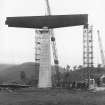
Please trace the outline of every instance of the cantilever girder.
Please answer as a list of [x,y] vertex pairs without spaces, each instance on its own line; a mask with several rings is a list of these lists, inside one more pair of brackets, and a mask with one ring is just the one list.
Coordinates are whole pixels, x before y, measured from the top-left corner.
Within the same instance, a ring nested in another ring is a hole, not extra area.
[[42,16],[32,16],[16,17],[7,17],[6,21],[5,23],[10,27],[16,27],[31,28],[37,28],[39,29],[44,27],[53,28],[67,27],[72,26],[84,25],[88,23],[88,15],[86,14],[77,14],[75,15],[58,15]]

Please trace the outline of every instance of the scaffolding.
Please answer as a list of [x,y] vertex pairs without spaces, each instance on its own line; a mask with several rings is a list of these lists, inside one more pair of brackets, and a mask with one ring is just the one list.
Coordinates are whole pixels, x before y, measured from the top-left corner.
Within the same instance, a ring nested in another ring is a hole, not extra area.
[[38,85],[39,72],[40,64],[40,52],[41,48],[40,47],[41,39],[41,35],[38,34],[40,33],[39,30],[35,30],[35,34],[36,32],[35,37],[35,79],[37,82]]
[[83,29],[83,66],[86,67],[93,67],[93,27],[88,25],[85,25]]
[[86,67],[86,72],[85,70],[88,81],[88,87],[90,90],[91,86],[91,75],[93,68],[93,27],[88,25],[85,25],[83,28],[83,65],[85,69]]

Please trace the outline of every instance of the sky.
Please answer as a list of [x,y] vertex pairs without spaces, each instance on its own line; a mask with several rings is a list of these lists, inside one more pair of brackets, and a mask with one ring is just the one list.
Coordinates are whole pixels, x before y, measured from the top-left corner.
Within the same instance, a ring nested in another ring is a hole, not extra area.
[[[14,63],[19,64],[17,63],[30,62],[34,62],[35,56],[35,29],[13,28],[6,26],[5,23],[6,17],[15,16],[34,16],[45,15],[46,11],[46,5],[45,0],[0,0],[0,49],[0,63],[10,63],[8,64]],[[95,65],[99,63],[101,63],[99,48],[98,43],[97,33],[97,29],[99,29],[101,34],[101,36],[104,52],[105,52],[105,5],[104,7],[105,1],[103,0],[49,0],[52,15],[74,14],[88,14],[89,18],[89,24],[94,26],[93,27],[94,45],[94,63]],[[60,65],[64,66],[68,65],[67,64],[72,66],[77,65],[82,65],[83,63],[83,26],[78,26],[74,27],[70,27],[55,29],[54,30],[56,41],[56,46],[57,48]]]

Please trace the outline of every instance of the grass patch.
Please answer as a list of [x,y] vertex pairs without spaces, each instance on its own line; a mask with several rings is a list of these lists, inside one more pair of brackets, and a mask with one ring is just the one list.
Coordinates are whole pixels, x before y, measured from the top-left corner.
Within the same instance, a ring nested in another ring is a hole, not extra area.
[[20,90],[15,92],[9,93],[5,93],[1,92],[0,95],[0,105],[105,105],[105,92],[97,92],[93,93],[88,91],[79,91],[75,90],[59,89],[35,89],[31,90]]

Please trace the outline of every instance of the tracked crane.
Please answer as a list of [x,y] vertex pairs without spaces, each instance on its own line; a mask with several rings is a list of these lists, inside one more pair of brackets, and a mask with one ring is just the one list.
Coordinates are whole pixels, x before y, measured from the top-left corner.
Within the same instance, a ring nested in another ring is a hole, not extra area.
[[[56,73],[60,72],[59,71],[59,64],[57,51],[55,38],[54,34],[54,30],[53,29],[49,29],[49,30],[51,34],[51,42],[53,55],[55,68]],[[45,0],[47,9],[47,15],[49,15],[50,17],[51,13],[49,2],[48,0]]]
[[98,29],[97,31],[98,39],[100,51],[101,56],[102,66],[105,67],[105,57],[103,49],[102,42],[100,35],[100,31]]

